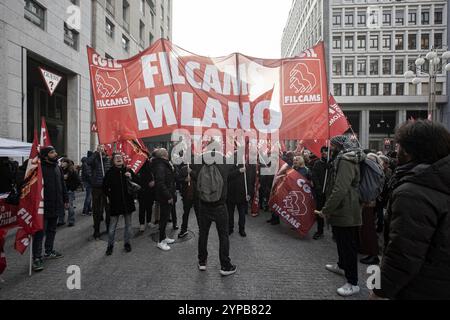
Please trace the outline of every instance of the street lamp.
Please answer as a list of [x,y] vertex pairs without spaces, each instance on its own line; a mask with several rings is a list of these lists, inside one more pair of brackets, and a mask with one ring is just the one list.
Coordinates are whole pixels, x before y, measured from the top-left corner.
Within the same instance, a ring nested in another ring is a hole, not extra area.
[[[433,121],[440,121],[436,111],[436,81],[437,75],[442,67],[443,67],[444,72],[450,72],[450,63],[447,63],[444,68],[444,61],[450,60],[450,51],[444,52],[440,58],[436,49],[432,48],[430,52],[425,55],[425,58],[420,56],[415,60],[415,64],[416,74],[411,70],[405,72],[404,77],[408,80],[415,85],[417,85],[422,82],[422,77],[428,77],[429,83],[428,117]],[[429,63],[429,71],[428,73],[421,71],[422,67],[425,63]]]

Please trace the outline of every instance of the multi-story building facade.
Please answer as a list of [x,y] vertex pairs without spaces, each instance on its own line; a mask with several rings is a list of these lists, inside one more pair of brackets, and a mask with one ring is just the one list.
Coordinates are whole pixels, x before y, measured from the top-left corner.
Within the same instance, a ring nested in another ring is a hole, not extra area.
[[[40,130],[40,118],[45,116],[50,137],[59,154],[78,160],[95,146],[96,137],[90,133],[93,119],[91,92],[86,46],[93,46],[100,54],[117,59],[125,59],[140,52],[161,37],[172,39],[172,0],[61,0],[57,1],[41,0],[0,0],[0,81],[0,99],[3,103],[0,107],[0,137],[32,142],[34,129]],[[63,77],[53,95],[49,94],[39,68]]]
[[[321,39],[325,40],[330,90],[343,108],[363,147],[374,149],[382,149],[384,140],[392,138],[396,126],[409,118],[426,118],[429,95],[429,80],[425,78],[416,86],[403,76],[407,70],[416,70],[415,61],[420,55],[424,56],[432,48],[436,48],[440,54],[445,51],[447,44],[447,0],[402,0],[398,1],[386,0],[294,0],[289,19],[283,36],[282,53],[285,57],[296,55]],[[442,119],[444,107],[447,102],[447,82],[445,73],[441,72],[437,77],[437,105]],[[427,72],[428,64],[424,64],[422,71]],[[300,10],[300,19],[292,18],[298,15]]]

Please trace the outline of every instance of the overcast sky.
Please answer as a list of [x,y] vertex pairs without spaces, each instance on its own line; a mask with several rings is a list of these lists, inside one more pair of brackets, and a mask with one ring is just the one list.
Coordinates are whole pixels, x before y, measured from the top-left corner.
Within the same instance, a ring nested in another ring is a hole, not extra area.
[[214,57],[227,55],[234,52],[239,52],[251,56],[261,58],[281,58],[281,42],[282,32],[286,23],[292,0],[173,0],[173,43],[195,54]]

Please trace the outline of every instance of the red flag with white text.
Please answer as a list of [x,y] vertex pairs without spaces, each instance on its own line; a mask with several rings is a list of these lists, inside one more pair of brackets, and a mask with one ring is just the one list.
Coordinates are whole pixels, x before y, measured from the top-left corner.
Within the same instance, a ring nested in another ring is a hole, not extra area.
[[114,149],[114,144],[109,144],[105,145],[105,151],[110,157],[115,152],[119,152],[123,154],[126,166],[130,168],[133,172],[137,174],[144,164],[148,157],[149,152],[143,141],[140,139],[135,140],[129,140],[125,141],[117,142]]
[[42,117],[41,122],[41,128],[40,141],[40,145],[41,147],[45,147],[52,146],[52,145],[47,127],[45,117]]

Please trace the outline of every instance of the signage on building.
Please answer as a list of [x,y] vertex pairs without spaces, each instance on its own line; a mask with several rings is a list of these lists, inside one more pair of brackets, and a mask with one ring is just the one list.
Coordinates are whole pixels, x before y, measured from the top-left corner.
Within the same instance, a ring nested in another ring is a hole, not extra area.
[[52,96],[54,92],[59,84],[62,78],[62,76],[60,76],[54,73],[39,67],[50,96]]
[[98,133],[97,123],[95,122],[93,122],[91,126],[91,132],[94,133]]

